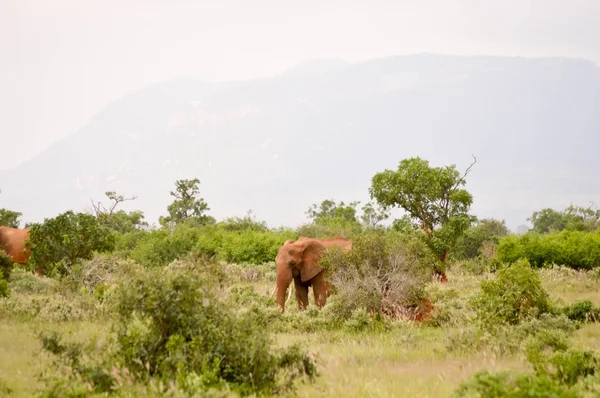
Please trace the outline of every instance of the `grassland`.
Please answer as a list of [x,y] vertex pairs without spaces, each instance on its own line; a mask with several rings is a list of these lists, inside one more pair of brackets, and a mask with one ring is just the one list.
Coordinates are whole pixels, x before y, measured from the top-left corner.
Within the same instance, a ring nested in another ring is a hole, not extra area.
[[[386,332],[352,332],[344,330],[310,331],[288,331],[276,334],[276,344],[286,345],[300,341],[316,359],[320,375],[314,384],[299,384],[296,393],[302,397],[346,397],[350,396],[371,397],[405,396],[410,397],[448,397],[459,384],[480,369],[498,370],[505,369],[527,370],[527,365],[521,353],[499,353],[493,350],[479,349],[469,352],[449,350],[450,336],[469,326],[459,322],[440,327],[404,321],[395,323],[391,330]],[[87,343],[102,340],[108,330],[107,322],[102,318],[87,319],[83,316],[65,321],[46,316],[30,317],[12,314],[8,308],[17,308],[4,302],[0,310],[0,396],[31,397],[43,386],[38,376],[50,365],[50,358],[42,353],[40,343],[36,336],[38,330],[61,330],[68,339]],[[561,268],[539,270],[543,285],[554,302],[571,303],[585,298],[600,306],[600,282],[592,272],[579,272]],[[433,283],[428,287],[436,297],[452,296],[456,300],[464,302],[478,290],[480,281],[494,276],[492,274],[474,275],[457,270],[449,272],[449,282],[444,285]],[[574,347],[600,350],[600,324],[585,324],[574,333],[573,341]],[[59,293],[32,293],[14,292],[10,300],[22,304],[44,296],[51,302]],[[267,295],[273,283],[263,280],[242,283],[252,284],[257,292]],[[293,307],[288,312],[297,312]],[[433,303],[442,306],[443,302]]]

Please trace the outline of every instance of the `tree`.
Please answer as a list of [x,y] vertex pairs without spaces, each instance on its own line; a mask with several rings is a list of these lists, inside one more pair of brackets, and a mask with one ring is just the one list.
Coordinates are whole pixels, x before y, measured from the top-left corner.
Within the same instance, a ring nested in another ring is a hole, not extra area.
[[390,214],[388,210],[384,208],[380,207],[376,208],[372,202],[368,202],[361,208],[362,212],[361,219],[362,222],[365,227],[375,228],[383,221],[389,218]]
[[20,224],[20,218],[22,213],[6,209],[1,207],[0,212],[0,226],[7,226],[15,228],[18,228]]
[[554,231],[568,230],[572,230],[592,232],[600,230],[600,210],[593,210],[591,206],[587,208],[571,205],[561,212],[550,208],[546,208],[539,211],[535,211],[528,220],[532,222],[533,226],[532,230],[539,233],[546,233]]
[[318,207],[315,203],[308,209],[306,213],[313,222],[321,222],[333,219],[339,219],[347,221],[356,222],[358,221],[356,217],[356,206],[361,202],[352,202],[347,205],[342,201],[338,204],[333,200],[328,199],[321,202],[321,203]]
[[[22,213],[10,210],[4,208],[0,208],[0,226],[7,226],[15,228],[18,228],[20,224],[20,218],[22,215]],[[1,194],[1,189],[0,192]]]
[[495,247],[499,242],[501,237],[508,235],[509,231],[504,220],[498,220],[490,218],[476,221],[476,223],[467,229],[463,235],[457,240],[456,247],[454,252],[455,258],[466,259],[473,259],[482,253],[482,249],[485,243],[491,244]]
[[447,280],[444,269],[450,252],[457,240],[472,223],[473,217],[468,214],[473,198],[469,192],[462,188],[466,183],[465,179],[476,161],[475,156],[473,162],[462,175],[456,169],[455,165],[443,167],[430,167],[429,162],[418,157],[401,160],[396,171],[388,170],[375,174],[372,179],[372,184],[369,190],[371,197],[376,199],[381,206],[386,209],[398,206],[405,210],[410,220],[423,231],[427,244],[440,261],[440,267],[434,272],[439,275],[443,281]]
[[200,192],[199,188],[200,180],[196,178],[189,180],[184,179],[175,181],[176,190],[169,193],[176,198],[167,208],[169,215],[158,219],[162,226],[177,225],[185,222],[200,225],[211,224],[215,223],[215,219],[205,214],[210,209],[204,199],[199,196]]
[[107,191],[105,194],[111,202],[107,209],[100,201],[96,203],[92,200],[92,206],[93,212],[100,223],[105,226],[117,232],[122,233],[133,232],[145,226],[149,225],[144,219],[144,215],[142,211],[136,210],[128,213],[123,210],[116,211],[117,206],[123,202],[136,199],[136,197],[127,198],[122,195],[118,195],[115,191]]

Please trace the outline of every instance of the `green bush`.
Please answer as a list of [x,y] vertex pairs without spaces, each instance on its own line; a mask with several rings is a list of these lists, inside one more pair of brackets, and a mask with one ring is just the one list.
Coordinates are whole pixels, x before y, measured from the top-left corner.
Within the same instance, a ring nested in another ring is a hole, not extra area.
[[44,344],[45,350],[54,354],[69,371],[66,380],[49,381],[48,391],[66,389],[65,385],[86,386],[88,392],[107,392],[118,388],[118,378],[109,369],[125,369],[135,383],[145,384],[158,380],[167,385],[175,385],[187,395],[201,395],[211,389],[230,389],[242,395],[279,393],[292,388],[296,379],[306,376],[312,380],[317,374],[314,362],[296,346],[275,350],[262,313],[254,311],[238,311],[235,306],[219,298],[217,283],[219,276],[214,274],[213,265],[207,264],[202,268],[189,269],[188,264],[175,264],[165,268],[144,268],[118,282],[108,301],[115,314],[110,343],[106,347],[103,354],[96,358],[81,347],[55,344],[60,339],[50,336]]
[[164,266],[175,260],[188,254],[194,247],[203,229],[183,224],[175,227],[172,231],[165,229],[151,231],[135,237],[137,241],[129,256],[133,260],[147,267],[155,267]]
[[600,233],[566,230],[562,231],[545,234],[530,232],[520,236],[510,235],[501,239],[498,246],[496,259],[498,262],[511,263],[521,258],[526,258],[534,268],[552,264],[564,265],[576,269],[592,269],[600,266]]
[[509,233],[504,221],[492,219],[485,219],[479,221],[474,225],[468,228],[463,235],[459,237],[454,248],[452,256],[457,259],[475,259],[483,253],[486,242],[491,245],[497,245],[500,239]]
[[5,280],[0,276],[0,298],[4,297],[8,297],[10,293],[10,288],[9,290],[8,282]]
[[10,294],[10,290],[8,285],[8,281],[10,278],[13,266],[13,262],[10,256],[0,249],[0,297],[6,297]]
[[54,218],[44,220],[43,224],[35,223],[30,228],[30,238],[28,243],[31,248],[31,254],[29,260],[30,265],[34,267],[43,267],[54,273],[61,275],[69,274],[73,265],[79,260],[91,258],[95,252],[105,252],[114,250],[115,240],[115,234],[109,229],[101,225],[93,215],[68,211]]
[[547,292],[543,288],[539,276],[526,259],[516,261],[511,267],[499,270],[496,279],[482,281],[480,287],[480,293],[474,297],[471,303],[477,314],[478,319],[483,325],[494,326],[500,323],[516,324],[525,319],[537,317],[541,314],[549,312],[551,308]]
[[217,251],[217,258],[229,262],[238,263],[261,264],[274,260],[281,245],[287,240],[296,237],[291,233],[279,233],[260,231],[247,230],[243,231],[235,231],[222,234],[221,246]]
[[120,246],[126,253],[129,249],[129,257],[146,266],[163,266],[175,260],[191,253],[200,254],[228,262],[237,263],[262,264],[274,260],[281,245],[288,239],[295,238],[295,234],[288,230],[278,231],[258,230],[258,228],[241,230],[236,229],[230,224],[221,224],[196,227],[183,224],[178,226],[171,232],[167,230],[158,230],[124,237]]
[[569,319],[576,321],[585,322],[596,322],[600,321],[600,308],[594,307],[591,301],[586,300],[576,302],[571,305],[565,307],[563,310]]
[[0,279],[3,279],[7,281],[10,279],[11,273],[13,269],[13,263],[12,259],[7,253],[0,249]]
[[12,273],[10,282],[12,291],[16,293],[27,294],[50,294],[56,292],[58,281],[52,278],[40,277],[35,276],[33,273],[21,268],[16,268]]
[[548,329],[542,330],[528,338],[526,342],[526,358],[533,368],[533,372],[528,373],[506,372],[500,372],[493,374],[485,370],[476,373],[473,378],[462,383],[455,391],[454,396],[459,397],[471,397],[475,396],[488,397],[574,397],[587,396],[593,392],[598,395],[597,379],[600,368],[600,359],[595,352],[575,350],[569,347],[567,336],[561,331]]

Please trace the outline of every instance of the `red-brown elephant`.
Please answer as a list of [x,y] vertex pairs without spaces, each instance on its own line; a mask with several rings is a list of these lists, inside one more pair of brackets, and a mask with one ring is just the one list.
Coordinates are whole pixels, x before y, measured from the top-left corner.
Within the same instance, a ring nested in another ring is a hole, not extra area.
[[25,243],[29,238],[29,228],[22,229],[3,226],[0,226],[0,250],[4,250],[9,256],[11,256],[14,263],[26,264],[30,254],[30,249],[25,247]]
[[280,248],[275,260],[277,268],[276,283],[276,301],[283,311],[285,307],[285,298],[288,287],[293,279],[299,309],[304,310],[308,305],[308,288],[312,285],[316,305],[320,307],[324,306],[331,289],[325,278],[324,269],[318,264],[325,249],[331,247],[340,247],[347,253],[352,247],[351,242],[345,238],[315,239],[300,237],[297,241],[287,240]]

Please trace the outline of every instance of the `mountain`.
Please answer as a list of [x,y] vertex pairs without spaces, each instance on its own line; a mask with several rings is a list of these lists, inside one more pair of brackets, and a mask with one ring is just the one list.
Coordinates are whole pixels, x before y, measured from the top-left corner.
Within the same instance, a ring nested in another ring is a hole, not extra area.
[[152,223],[165,213],[176,178],[199,178],[201,191],[216,218],[244,214],[249,209],[272,226],[297,224],[305,220],[304,212],[313,203],[329,198],[346,201],[367,199],[371,176],[387,168],[395,168],[401,159],[419,155],[435,165],[455,164],[463,171],[472,160],[472,153],[479,159],[467,179],[467,187],[474,195],[473,212],[479,216],[505,219],[511,228],[524,223],[533,211],[545,207],[565,208],[568,204],[587,205],[600,197],[598,150],[600,146],[600,68],[585,60],[557,58],[470,57],[432,54],[420,54],[379,59],[353,64],[331,59],[309,62],[270,79],[221,83],[211,83],[190,79],[160,83],[128,95],[102,109],[86,126],[15,169],[0,171],[0,206],[23,212],[25,221],[39,221],[68,209],[83,210],[91,199],[104,200],[103,191],[112,190],[139,198],[123,208],[141,208]]

